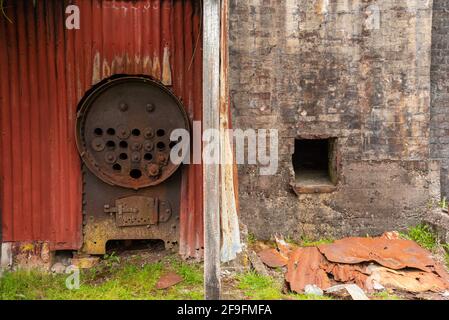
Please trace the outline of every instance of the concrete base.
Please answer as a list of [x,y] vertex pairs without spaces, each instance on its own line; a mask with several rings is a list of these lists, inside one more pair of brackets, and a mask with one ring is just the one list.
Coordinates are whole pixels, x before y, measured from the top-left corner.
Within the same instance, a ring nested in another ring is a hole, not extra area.
[[73,257],[71,261],[73,265],[81,269],[88,269],[93,267],[99,262],[100,258],[95,256],[87,255],[77,255]]
[[0,269],[8,269],[12,267],[12,261],[13,263],[12,256],[12,243],[1,243],[0,260]]
[[433,210],[430,215],[425,218],[424,221],[432,226],[436,232],[439,238],[440,242],[445,243],[449,243],[449,214],[445,212],[438,208],[438,209]]

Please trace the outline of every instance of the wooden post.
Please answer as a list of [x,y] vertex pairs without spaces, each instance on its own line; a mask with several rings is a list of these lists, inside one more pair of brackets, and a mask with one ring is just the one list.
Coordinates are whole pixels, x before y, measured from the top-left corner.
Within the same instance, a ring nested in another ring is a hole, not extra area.
[[[203,197],[204,223],[204,266],[205,300],[216,300],[220,299],[220,188],[220,171],[219,163],[203,163],[203,187],[204,193]],[[220,0],[204,0],[203,9],[203,124],[203,131],[210,129],[219,130],[220,73]]]

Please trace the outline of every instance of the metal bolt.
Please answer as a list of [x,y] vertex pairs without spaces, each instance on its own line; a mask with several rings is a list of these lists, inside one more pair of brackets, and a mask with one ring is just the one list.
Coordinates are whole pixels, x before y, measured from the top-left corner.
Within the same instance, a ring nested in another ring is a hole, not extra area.
[[148,141],[148,142],[145,143],[144,147],[145,151],[149,151],[148,152],[153,150],[153,143]]
[[148,112],[153,112],[155,108],[155,105],[151,103],[148,103],[146,106],[147,113]]
[[132,160],[133,162],[137,162],[140,161],[140,154],[136,152],[135,151],[132,155]]
[[148,174],[152,177],[154,177],[158,175],[159,174],[159,170],[160,170],[158,165],[154,164],[151,164],[148,168]]
[[132,150],[137,151],[139,151],[142,147],[141,143],[137,142],[135,142],[134,144],[133,142],[132,149]]
[[128,110],[128,105],[124,103],[121,103],[119,107],[119,110],[122,112],[124,112]]

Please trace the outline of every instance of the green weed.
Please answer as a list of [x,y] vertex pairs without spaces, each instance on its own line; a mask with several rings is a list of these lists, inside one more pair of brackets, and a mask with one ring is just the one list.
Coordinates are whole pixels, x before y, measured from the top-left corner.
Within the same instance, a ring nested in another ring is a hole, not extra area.
[[410,228],[404,233],[400,233],[401,237],[407,239],[414,241],[424,248],[432,251],[436,248],[438,244],[436,236],[428,225],[424,224],[420,224]]

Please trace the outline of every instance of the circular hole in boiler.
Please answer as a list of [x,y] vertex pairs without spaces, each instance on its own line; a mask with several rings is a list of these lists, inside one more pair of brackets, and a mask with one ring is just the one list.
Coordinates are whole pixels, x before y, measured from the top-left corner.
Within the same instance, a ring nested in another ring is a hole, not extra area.
[[128,155],[125,153],[121,153],[119,156],[120,159],[123,160],[127,160],[128,159]]
[[161,150],[165,149],[165,143],[161,141],[157,143],[157,147],[160,151]]
[[100,128],[95,128],[94,131],[95,135],[100,136],[104,135],[103,134],[103,130]]
[[133,129],[132,131],[132,135],[135,136],[140,136],[140,130],[138,129]]
[[158,129],[156,133],[158,137],[161,137],[165,135],[165,130],[163,129]]
[[107,130],[107,134],[110,135],[115,135],[115,129],[111,128],[110,128],[108,129]]
[[144,159],[148,161],[150,161],[154,158],[153,157],[151,153],[147,153],[144,155]]
[[116,145],[114,141],[107,141],[106,146],[109,148],[115,148]]
[[130,171],[130,177],[132,177],[134,179],[139,179],[142,175],[142,174],[141,170],[137,169],[134,169]]
[[113,167],[112,167],[114,171],[121,171],[121,165],[119,164],[114,164]]
[[125,141],[120,141],[119,145],[120,145],[121,148],[127,148],[128,147],[128,143]]

